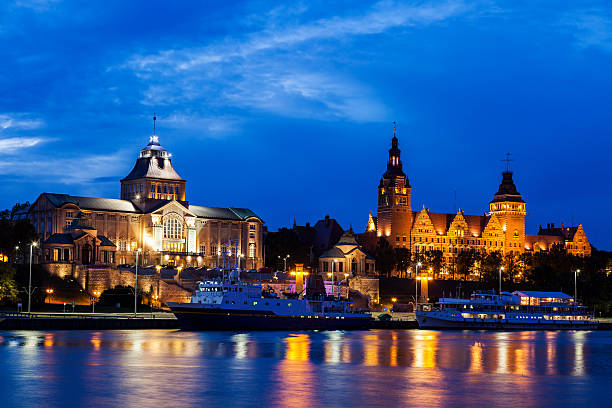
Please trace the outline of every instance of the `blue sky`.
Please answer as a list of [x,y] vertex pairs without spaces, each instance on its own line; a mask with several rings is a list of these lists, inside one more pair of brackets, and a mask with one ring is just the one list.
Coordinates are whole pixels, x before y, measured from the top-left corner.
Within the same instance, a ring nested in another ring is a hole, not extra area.
[[199,2],[111,1],[97,2],[25,0],[1,2],[0,17],[0,208],[35,198],[43,191],[103,197],[119,197],[119,179],[129,172],[139,151],[152,133],[152,112],[157,112],[159,141],[172,152],[175,169],[187,180],[187,199],[198,205],[250,207],[272,228],[316,220],[329,213],[345,227],[363,231],[369,211],[376,212],[376,186],[384,170],[394,121],[399,121],[398,132],[404,167],[412,186],[412,209],[426,207],[439,212],[452,212],[455,189],[458,206],[468,213],[483,214],[501,179],[504,154],[512,151],[516,185],[528,204],[527,233],[536,233],[539,224],[581,222],[595,247],[612,250],[611,218],[612,184],[610,180],[612,89],[612,7],[602,1],[561,2],[479,1],[393,2],[319,1],[279,3],[263,2]]

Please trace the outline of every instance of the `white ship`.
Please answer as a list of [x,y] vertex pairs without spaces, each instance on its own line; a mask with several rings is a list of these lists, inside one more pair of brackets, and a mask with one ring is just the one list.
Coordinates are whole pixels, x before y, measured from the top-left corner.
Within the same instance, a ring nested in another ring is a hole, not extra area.
[[269,289],[264,289],[260,283],[251,283],[240,280],[238,272],[234,271],[223,279],[200,282],[189,303],[167,303],[179,321],[182,328],[190,330],[332,330],[367,329],[372,319],[370,313],[351,310],[352,302],[347,299],[339,299],[325,294],[324,287],[316,289],[307,285],[304,295],[289,293],[278,294]]
[[499,295],[489,292],[474,292],[470,299],[452,298],[441,298],[433,307],[425,305],[422,310],[417,310],[415,314],[420,328],[425,329],[484,329],[549,330],[589,330],[597,328],[598,322],[592,314],[588,313],[585,307],[577,305],[574,298],[562,292],[516,291],[511,293],[503,292]]

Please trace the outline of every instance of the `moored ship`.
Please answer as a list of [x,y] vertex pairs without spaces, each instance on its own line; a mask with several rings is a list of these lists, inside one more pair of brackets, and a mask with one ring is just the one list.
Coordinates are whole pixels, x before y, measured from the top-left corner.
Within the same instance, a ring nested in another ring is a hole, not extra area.
[[367,329],[372,319],[370,313],[351,310],[352,301],[325,295],[324,289],[316,290],[309,280],[304,294],[287,293],[277,294],[272,289],[263,287],[261,283],[241,281],[238,271],[233,271],[220,279],[200,282],[189,303],[167,303],[179,322],[181,328],[188,330],[338,330]]
[[422,310],[417,310],[415,314],[420,328],[425,329],[481,329],[524,330],[589,330],[597,328],[598,322],[590,312],[583,306],[576,305],[574,298],[561,292],[521,291],[510,292],[502,292],[500,296],[492,292],[474,292],[470,299],[450,298],[440,298],[434,307],[426,307]]

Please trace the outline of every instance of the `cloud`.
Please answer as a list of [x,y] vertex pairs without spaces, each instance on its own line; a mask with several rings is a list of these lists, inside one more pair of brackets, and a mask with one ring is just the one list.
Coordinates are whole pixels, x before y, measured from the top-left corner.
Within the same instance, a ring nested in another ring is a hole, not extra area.
[[608,52],[612,52],[612,19],[605,10],[597,9],[589,9],[587,10],[580,10],[565,14],[561,19],[561,25],[569,28],[575,38],[577,47],[584,48],[596,47]]
[[45,182],[69,184],[89,184],[96,180],[107,177],[111,174],[120,174],[126,169],[122,166],[130,156],[127,152],[119,151],[118,152],[99,155],[86,155],[79,157],[61,157],[55,156],[51,161],[48,157],[40,156],[28,157],[28,160],[18,159],[4,160],[0,162],[0,175],[7,176],[17,179],[34,179],[40,183]]
[[44,125],[44,121],[40,119],[31,119],[23,118],[24,115],[18,114],[0,114],[0,129],[5,130],[5,129],[26,130],[36,129],[40,128]]
[[[369,85],[338,71],[331,62],[341,47],[341,41],[357,37],[384,33],[396,28],[428,25],[454,17],[468,8],[460,0],[439,3],[412,5],[390,2],[381,2],[363,12],[350,15],[321,18],[311,21],[295,22],[307,10],[303,5],[287,11],[293,18],[285,22],[280,17],[286,10],[278,8],[263,14],[262,28],[239,38],[228,38],[200,47],[168,49],[152,54],[137,54],[129,58],[126,63],[114,68],[129,69],[146,84],[142,94],[141,103],[147,106],[169,106],[187,103],[191,106],[200,106],[210,112],[222,111],[229,106],[252,110],[263,110],[289,117],[304,117],[324,120],[342,118],[359,122],[381,120],[386,114],[387,108]],[[259,24],[258,19],[248,15],[246,24]]]
[[44,138],[30,137],[12,137],[10,138],[0,139],[0,152],[10,154],[22,149],[31,147],[35,146],[44,141]]

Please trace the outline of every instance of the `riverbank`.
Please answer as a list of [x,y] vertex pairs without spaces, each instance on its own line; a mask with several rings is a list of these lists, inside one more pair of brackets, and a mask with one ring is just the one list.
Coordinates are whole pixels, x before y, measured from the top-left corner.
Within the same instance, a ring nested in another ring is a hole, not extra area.
[[174,329],[179,327],[178,322],[172,313],[138,313],[135,317],[134,313],[111,313],[107,314],[95,313],[7,313],[0,315],[0,330],[106,330],[129,329]]

